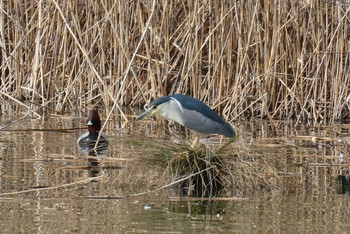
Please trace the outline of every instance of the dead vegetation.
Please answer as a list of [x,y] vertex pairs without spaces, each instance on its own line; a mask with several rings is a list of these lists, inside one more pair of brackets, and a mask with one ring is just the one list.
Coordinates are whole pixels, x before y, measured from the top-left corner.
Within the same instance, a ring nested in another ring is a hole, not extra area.
[[122,188],[128,188],[132,191],[131,195],[139,190],[157,192],[161,187],[170,188],[172,193],[168,190],[162,189],[162,192],[167,191],[168,194],[179,195],[187,197],[214,197],[218,196],[233,197],[241,197],[251,194],[261,192],[271,192],[275,190],[284,189],[282,183],[281,177],[278,173],[280,168],[275,162],[275,155],[269,156],[257,151],[241,148],[234,144],[226,147],[225,149],[211,146],[212,147],[201,145],[193,149],[188,145],[182,144],[178,145],[162,141],[160,146],[160,141],[147,141],[133,142],[133,148],[143,150],[139,154],[134,152],[136,156],[131,162],[125,164],[121,170],[107,183],[113,183],[115,187]]
[[[323,122],[349,118],[350,81],[349,76],[349,40],[350,10],[348,1],[301,1],[297,0],[255,1],[215,1],[153,0],[115,1],[107,0],[86,2],[76,1],[9,1],[1,2],[0,29],[1,62],[0,67],[0,99],[2,103],[23,105],[26,109],[43,114],[40,107],[50,107],[51,112],[82,111],[92,102],[108,112],[121,112],[120,106],[139,106],[156,97],[174,93],[186,93],[201,100],[217,110],[228,120],[254,117],[308,120]],[[6,112],[5,106],[1,104],[1,111]]]

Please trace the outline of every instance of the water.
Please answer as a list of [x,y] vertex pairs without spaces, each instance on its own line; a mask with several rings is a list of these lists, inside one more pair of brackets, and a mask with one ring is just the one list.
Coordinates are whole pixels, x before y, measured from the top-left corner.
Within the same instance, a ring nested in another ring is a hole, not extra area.
[[[148,141],[170,144],[169,131],[180,138],[186,137],[176,133],[177,127],[169,128],[152,120],[139,125],[131,123],[123,129],[117,121],[109,123],[106,130],[110,143],[107,150],[97,157],[79,151],[75,141],[84,130],[75,128],[84,126],[83,121],[69,118],[51,118],[47,120],[25,119],[12,125],[0,134],[0,227],[1,233],[147,233],[333,233],[347,233],[350,227],[349,194],[349,152],[347,131],[348,125],[313,128],[303,127],[295,129],[293,125],[280,122],[270,124],[266,122],[246,123],[239,123],[240,138],[233,144],[241,151],[257,152],[272,164],[277,165],[280,182],[286,189],[275,189],[244,193],[237,193],[240,199],[222,200],[191,200],[181,199],[175,186],[152,193],[136,194],[149,191],[148,188],[160,187],[165,184],[153,184],[157,177],[164,176],[146,168],[148,164],[140,159],[147,150]],[[0,125],[4,125],[14,119],[1,117]],[[137,175],[138,170],[144,170],[144,176]],[[262,169],[261,176],[269,176],[264,173],[269,170]],[[311,139],[315,135],[320,139]]]

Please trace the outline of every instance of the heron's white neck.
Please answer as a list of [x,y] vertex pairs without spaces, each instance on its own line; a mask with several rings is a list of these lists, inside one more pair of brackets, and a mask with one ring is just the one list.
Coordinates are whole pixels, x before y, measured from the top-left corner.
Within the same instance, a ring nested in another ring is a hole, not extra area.
[[180,103],[175,99],[171,99],[170,101],[164,104],[160,104],[158,107],[159,111],[159,114],[164,118],[170,120],[172,120],[178,123],[183,125],[183,115],[184,111]]

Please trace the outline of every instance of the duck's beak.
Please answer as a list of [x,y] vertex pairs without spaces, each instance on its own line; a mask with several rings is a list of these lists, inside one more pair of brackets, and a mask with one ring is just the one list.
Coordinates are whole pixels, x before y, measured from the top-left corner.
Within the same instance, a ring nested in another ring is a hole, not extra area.
[[151,116],[155,114],[156,114],[156,109],[155,109],[151,107],[151,108],[148,109],[136,118],[136,121],[139,121],[146,117]]

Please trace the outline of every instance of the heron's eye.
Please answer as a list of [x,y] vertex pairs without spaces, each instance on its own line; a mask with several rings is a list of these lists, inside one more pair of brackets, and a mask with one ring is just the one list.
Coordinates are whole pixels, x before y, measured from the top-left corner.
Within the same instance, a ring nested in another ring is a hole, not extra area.
[[151,107],[153,108],[151,109],[156,109],[157,107],[157,105],[155,105]]

